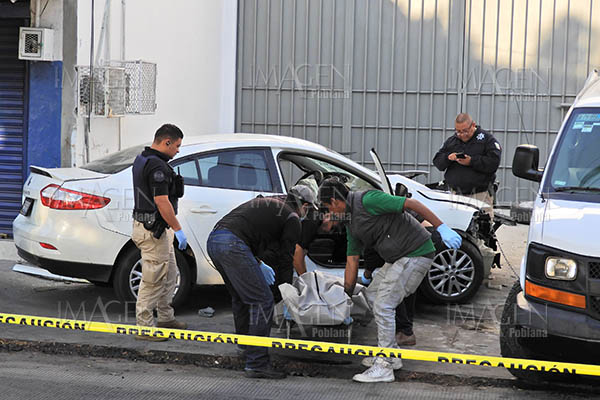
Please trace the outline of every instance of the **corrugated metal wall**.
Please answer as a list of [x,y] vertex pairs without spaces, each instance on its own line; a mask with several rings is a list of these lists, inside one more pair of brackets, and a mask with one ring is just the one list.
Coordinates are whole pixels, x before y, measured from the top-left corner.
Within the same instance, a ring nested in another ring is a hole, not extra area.
[[537,144],[544,161],[565,113],[592,67],[600,65],[600,54],[593,52],[599,37],[600,6],[598,0],[454,0],[289,0],[285,1],[239,0],[238,62],[236,130],[246,132],[268,133],[302,138],[323,144],[371,167],[368,151],[374,146],[389,170],[424,169],[431,173],[423,182],[439,181],[443,175],[431,165],[431,159],[446,138],[453,134],[455,115],[462,111],[469,112],[482,127],[493,132],[505,149],[498,175],[501,185],[498,199],[503,202],[532,199],[535,186],[513,177],[510,169],[514,148],[521,143]]

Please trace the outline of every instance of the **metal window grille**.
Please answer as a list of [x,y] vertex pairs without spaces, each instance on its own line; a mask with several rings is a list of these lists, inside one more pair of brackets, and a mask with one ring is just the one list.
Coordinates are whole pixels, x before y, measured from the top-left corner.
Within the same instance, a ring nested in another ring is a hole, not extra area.
[[153,114],[156,110],[156,83],[157,65],[153,63],[137,60],[135,61],[112,61],[111,65],[117,66],[124,69],[125,73],[125,104],[126,114]]
[[93,68],[93,76],[90,72],[90,67],[86,66],[77,66],[78,84],[78,114],[84,116],[90,115],[90,106],[91,108],[91,115],[99,117],[115,117],[125,115],[125,99],[126,95],[125,72],[124,68],[112,67],[97,67]]

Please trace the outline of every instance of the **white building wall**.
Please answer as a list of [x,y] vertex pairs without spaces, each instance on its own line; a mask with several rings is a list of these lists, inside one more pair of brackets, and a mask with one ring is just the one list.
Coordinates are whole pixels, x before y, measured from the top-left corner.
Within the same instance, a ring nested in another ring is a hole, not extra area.
[[[151,141],[156,130],[163,123],[173,123],[180,127],[187,136],[198,134],[234,132],[237,5],[236,0],[125,0],[125,55],[128,60],[143,60],[157,63],[157,109],[155,115],[128,116],[121,118],[92,118],[91,131],[89,137],[90,157],[91,161],[121,148]],[[97,53],[106,1],[110,1],[109,59],[119,59],[121,52],[121,32],[122,0],[96,0],[94,14],[94,48]],[[90,65],[91,0],[78,0],[78,18],[77,65]],[[79,117],[77,132],[77,166],[83,162],[84,118]],[[103,51],[99,58],[104,60]]]

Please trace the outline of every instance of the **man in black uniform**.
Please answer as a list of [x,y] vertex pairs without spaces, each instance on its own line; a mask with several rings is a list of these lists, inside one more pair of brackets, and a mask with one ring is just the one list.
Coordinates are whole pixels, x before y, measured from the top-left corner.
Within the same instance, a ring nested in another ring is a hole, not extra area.
[[[182,143],[183,133],[176,125],[165,124],[156,131],[153,143],[142,152],[134,161],[133,169],[134,203],[132,240],[141,251],[142,263],[142,279],[140,284],[136,306],[136,314],[137,326],[154,326],[153,309],[157,310],[158,327],[184,329],[188,326],[184,323],[176,321],[171,303],[175,289],[177,271],[173,243],[176,236],[179,249],[184,250],[187,245],[187,239],[176,216],[178,199],[183,196],[183,179],[174,172],[167,162],[177,154]],[[165,337],[138,335],[137,340],[164,341]]]
[[468,113],[461,113],[455,119],[455,135],[447,139],[443,145],[433,158],[434,165],[441,171],[445,171],[444,179],[454,193],[471,197],[489,204],[488,212],[493,218],[493,184],[500,161],[502,148],[493,135],[485,131],[473,121]]
[[[237,207],[219,221],[209,236],[207,244],[208,254],[221,275],[232,298],[232,307],[236,333],[263,336],[269,336],[274,306],[273,296],[269,287],[276,280],[273,269],[256,258],[275,260],[279,266],[286,266],[291,271],[295,246],[300,239],[301,231],[300,218],[305,215],[307,209],[314,206],[302,193],[291,189],[285,200],[257,197]],[[285,373],[273,370],[269,363],[268,349],[264,347],[248,346],[246,350],[246,361],[245,376],[255,378],[281,379],[285,377]],[[277,246],[270,245],[278,242]]]

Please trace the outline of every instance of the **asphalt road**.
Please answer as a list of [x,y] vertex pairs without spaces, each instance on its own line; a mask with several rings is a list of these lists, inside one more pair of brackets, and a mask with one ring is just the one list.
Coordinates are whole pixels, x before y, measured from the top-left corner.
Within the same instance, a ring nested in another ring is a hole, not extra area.
[[278,381],[251,380],[244,377],[240,371],[138,362],[108,359],[50,355],[28,352],[0,353],[0,399],[129,399],[168,399],[179,398],[210,399],[341,399],[346,400],[376,398],[447,399],[577,399],[590,398],[589,394],[580,393],[521,390],[515,387],[489,387],[484,384],[475,386],[452,386],[429,383],[405,381],[386,384],[361,384],[352,382],[348,379],[293,377]]

